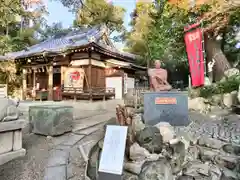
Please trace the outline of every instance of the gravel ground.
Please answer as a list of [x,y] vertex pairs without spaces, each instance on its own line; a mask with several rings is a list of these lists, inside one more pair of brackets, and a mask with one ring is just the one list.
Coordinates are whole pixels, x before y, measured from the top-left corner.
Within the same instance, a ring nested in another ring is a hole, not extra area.
[[54,145],[49,143],[48,144],[47,138],[43,136],[39,136],[34,134],[25,134],[23,137],[23,146],[27,151],[26,156],[16,159],[1,166],[0,167],[0,179],[3,180],[42,180],[43,178],[45,166],[46,165],[49,154],[49,150]]

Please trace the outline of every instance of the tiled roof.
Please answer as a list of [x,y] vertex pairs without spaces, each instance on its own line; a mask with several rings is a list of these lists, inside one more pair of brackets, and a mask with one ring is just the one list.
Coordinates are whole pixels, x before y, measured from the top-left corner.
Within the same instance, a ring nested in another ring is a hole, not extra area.
[[8,59],[15,59],[27,57],[40,55],[45,53],[48,54],[63,53],[69,49],[73,49],[77,47],[85,46],[91,43],[96,45],[97,46],[102,48],[107,51],[109,51],[118,55],[126,57],[127,58],[134,59],[137,57],[134,55],[129,53],[121,52],[117,49],[114,47],[110,47],[100,43],[99,41],[102,36],[106,31],[106,26],[100,25],[99,25],[92,28],[87,28],[80,30],[73,31],[69,33],[61,34],[56,34],[55,37],[30,47],[26,50],[22,51],[9,53],[5,55]]

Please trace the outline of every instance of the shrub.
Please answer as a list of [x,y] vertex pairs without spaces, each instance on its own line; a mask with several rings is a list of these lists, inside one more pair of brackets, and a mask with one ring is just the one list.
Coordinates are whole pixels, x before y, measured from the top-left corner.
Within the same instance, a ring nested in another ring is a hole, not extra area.
[[207,86],[201,87],[199,91],[200,91],[199,96],[202,97],[207,98],[212,96],[216,94],[220,94],[229,93],[233,91],[238,90],[240,82],[240,76],[233,76],[229,78],[222,82],[218,82],[209,86]]

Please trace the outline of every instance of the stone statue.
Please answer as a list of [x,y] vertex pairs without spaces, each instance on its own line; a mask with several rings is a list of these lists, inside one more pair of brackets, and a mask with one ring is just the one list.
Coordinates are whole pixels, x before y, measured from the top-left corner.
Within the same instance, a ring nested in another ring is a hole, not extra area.
[[19,104],[19,100],[14,100],[6,98],[0,98],[0,105],[1,103],[0,110],[0,122],[13,121],[19,119],[20,113],[19,109],[17,108]]
[[148,73],[150,80],[150,86],[153,91],[168,91],[172,89],[172,87],[167,81],[167,72],[166,70],[161,68],[161,62],[158,60],[156,60],[155,63],[155,69],[150,69],[149,68]]

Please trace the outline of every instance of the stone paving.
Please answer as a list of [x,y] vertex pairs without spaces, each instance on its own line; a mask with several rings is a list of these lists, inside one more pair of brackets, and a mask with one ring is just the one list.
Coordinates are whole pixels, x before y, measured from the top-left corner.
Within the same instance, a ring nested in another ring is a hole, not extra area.
[[[74,109],[74,127],[73,132],[57,137],[47,137],[28,133],[28,128],[25,128],[25,132],[23,136],[23,145],[27,152],[26,156],[12,161],[0,166],[0,180],[66,180],[79,180],[84,179],[85,161],[80,152],[80,146],[96,139],[98,139],[100,131],[98,131],[111,117],[115,117],[115,109],[116,105],[119,101],[109,102],[103,104],[99,103],[85,104],[81,102],[78,103],[74,102],[57,103],[55,104],[69,105],[73,105]],[[23,103],[20,107],[21,111],[24,112],[23,116],[27,116],[28,107],[31,105],[39,105],[39,102],[34,103]],[[51,104],[54,102],[45,102],[45,104]]]

